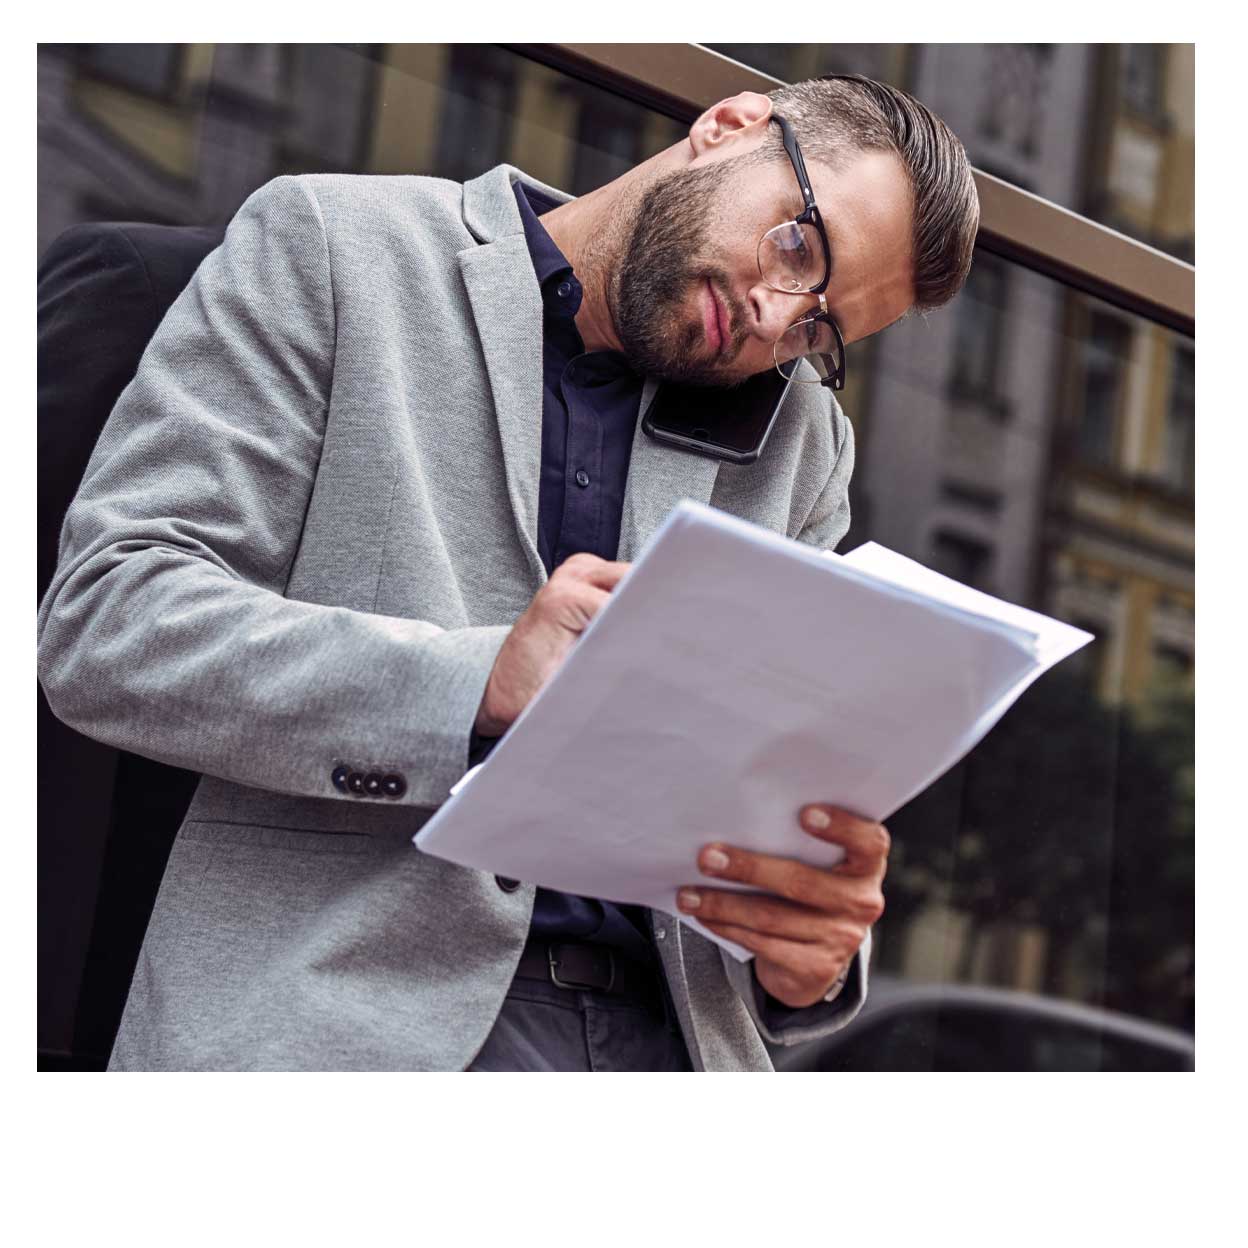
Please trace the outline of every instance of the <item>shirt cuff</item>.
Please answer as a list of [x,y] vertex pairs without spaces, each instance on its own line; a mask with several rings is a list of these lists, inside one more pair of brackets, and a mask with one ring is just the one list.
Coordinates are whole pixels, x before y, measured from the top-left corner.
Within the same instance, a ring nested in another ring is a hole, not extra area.
[[851,962],[845,983],[831,1002],[822,1001],[803,1008],[788,1007],[770,997],[758,982],[753,969],[753,961],[742,963],[721,948],[721,955],[729,980],[737,990],[764,1040],[782,1046],[791,1046],[832,1034],[848,1024],[860,1011],[866,999],[871,938],[870,931]]

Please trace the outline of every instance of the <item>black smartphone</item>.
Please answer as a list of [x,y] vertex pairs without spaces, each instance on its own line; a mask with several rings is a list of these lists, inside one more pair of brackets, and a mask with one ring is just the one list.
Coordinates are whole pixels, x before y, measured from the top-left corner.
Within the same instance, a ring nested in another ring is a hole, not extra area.
[[787,377],[774,368],[753,377],[738,387],[726,389],[661,384],[643,419],[643,431],[657,441],[689,451],[736,464],[751,464],[760,457],[790,388],[792,368],[790,364]]

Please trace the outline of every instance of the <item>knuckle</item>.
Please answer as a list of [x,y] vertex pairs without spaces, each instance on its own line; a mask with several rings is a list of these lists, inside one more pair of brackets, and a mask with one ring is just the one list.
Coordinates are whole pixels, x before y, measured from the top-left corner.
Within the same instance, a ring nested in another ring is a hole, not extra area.
[[882,916],[884,909],[884,900],[881,890],[873,889],[867,891],[856,897],[852,909],[852,915],[858,922],[868,925],[875,923]]
[[546,611],[553,613],[557,611],[571,600],[575,592],[569,579],[565,577],[559,577],[560,568],[539,593],[538,600]]
[[853,957],[861,946],[865,937],[865,932],[863,926],[857,923],[843,921],[838,924],[838,935],[834,944],[839,950],[843,961]]
[[798,864],[792,864],[785,867],[778,878],[778,890],[780,895],[791,901],[801,901],[804,895],[804,876]]
[[882,858],[887,858],[891,848],[891,837],[886,827],[881,823],[872,824],[871,835],[871,848]]
[[826,950],[818,956],[817,974],[820,979],[826,981],[834,979],[838,976],[845,964],[845,960],[840,953],[834,950]]

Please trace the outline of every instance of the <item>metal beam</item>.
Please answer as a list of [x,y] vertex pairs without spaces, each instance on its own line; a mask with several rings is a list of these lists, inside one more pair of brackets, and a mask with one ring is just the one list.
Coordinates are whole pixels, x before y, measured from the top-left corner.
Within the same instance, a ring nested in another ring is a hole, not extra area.
[[[978,246],[1191,337],[1195,334],[1195,267],[983,172],[974,171],[982,209]],[[689,122],[712,103],[742,90],[771,91],[783,82],[702,46],[687,44],[512,44],[514,50],[677,119]]]

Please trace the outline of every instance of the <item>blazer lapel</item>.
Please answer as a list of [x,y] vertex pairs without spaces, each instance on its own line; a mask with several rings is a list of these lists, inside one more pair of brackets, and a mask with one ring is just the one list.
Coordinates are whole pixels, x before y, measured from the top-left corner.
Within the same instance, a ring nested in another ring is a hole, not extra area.
[[719,470],[719,461],[658,443],[643,431],[642,420],[658,388],[658,383],[648,379],[644,385],[633,443],[623,509],[618,559],[629,561],[635,559],[649,537],[678,503],[685,498],[704,503],[710,502]]
[[539,584],[547,579],[537,547],[542,414],[542,315],[540,295],[524,236],[520,233],[459,253],[460,270],[476,322],[497,419],[509,498],[523,548]]

